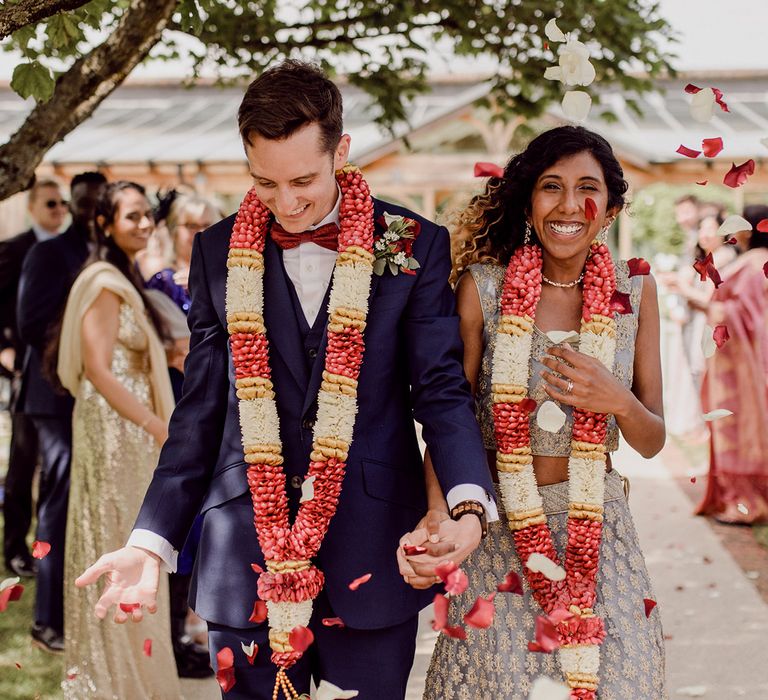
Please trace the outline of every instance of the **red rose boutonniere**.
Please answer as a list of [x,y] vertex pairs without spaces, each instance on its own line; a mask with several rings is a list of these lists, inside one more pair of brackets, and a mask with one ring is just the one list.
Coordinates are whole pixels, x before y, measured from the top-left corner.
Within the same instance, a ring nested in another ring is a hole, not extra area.
[[401,216],[394,216],[385,212],[379,223],[387,228],[383,234],[375,240],[373,248],[375,258],[373,272],[381,277],[388,268],[394,276],[401,272],[414,276],[420,266],[418,262],[412,255],[413,245],[420,232],[420,224],[413,219]]

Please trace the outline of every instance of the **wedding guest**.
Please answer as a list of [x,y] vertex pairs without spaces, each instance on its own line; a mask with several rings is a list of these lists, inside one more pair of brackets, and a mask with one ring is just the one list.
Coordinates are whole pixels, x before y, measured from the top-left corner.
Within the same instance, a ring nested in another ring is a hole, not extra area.
[[743,216],[751,224],[752,232],[741,232],[748,241],[747,250],[719,271],[724,282],[713,292],[707,308],[708,321],[718,334],[727,332],[728,338],[707,361],[702,390],[703,410],[728,409],[734,414],[710,422],[711,441],[709,473],[707,491],[696,513],[713,515],[719,521],[729,523],[768,523],[768,432],[765,428],[765,418],[768,414],[768,285],[764,269],[768,261],[768,234],[757,229],[758,222],[768,218],[768,205],[751,205],[744,209]]
[[[643,600],[654,598],[620,476],[610,454],[618,447],[619,434],[646,458],[655,455],[664,445],[657,295],[653,276],[634,273],[623,260],[613,264],[605,242],[608,227],[624,206],[627,183],[609,144],[600,136],[581,127],[565,126],[546,131],[510,160],[501,178],[490,178],[484,192],[472,199],[459,221],[470,237],[455,267],[465,370],[472,386],[492,472],[504,514],[463,567],[469,579],[467,591],[450,598],[446,630],[454,632],[480,595],[496,611],[488,629],[470,630],[465,640],[439,636],[426,681],[425,699],[458,697],[515,700],[526,697],[534,679],[541,674],[568,680],[574,696],[615,700],[657,700],[665,696],[663,638],[658,612],[647,617]],[[538,638],[533,623],[543,614],[551,615],[558,645],[567,646],[555,655],[529,650],[528,642]],[[551,559],[566,562],[566,579],[558,583],[524,566],[533,550]],[[430,585],[428,555],[406,556],[399,550],[402,573],[418,586]],[[497,591],[497,585],[513,580],[522,583],[521,595]],[[431,488],[430,508],[440,509],[439,489]],[[546,412],[559,418],[554,425],[547,423]],[[567,342],[555,337],[573,333]]]
[[[50,371],[55,369],[63,386],[74,396],[71,481],[71,499],[78,507],[69,509],[66,531],[65,592],[65,697],[79,700],[85,697],[179,699],[180,688],[173,661],[169,624],[167,581],[160,582],[157,606],[161,614],[147,616],[139,625],[118,626],[98,624],[90,612],[99,595],[96,590],[80,591],[72,584],[81,570],[98,552],[121,545],[129,534],[143,494],[150,481],[159,451],[167,436],[167,427],[173,404],[163,341],[168,335],[160,317],[148,301],[135,265],[135,254],[146,246],[153,227],[152,211],[142,186],[121,180],[109,185],[97,203],[95,221],[96,247],[68,296],[59,338],[52,341],[47,358]],[[142,611],[134,610],[134,617],[142,617]]]
[[96,202],[106,182],[106,178],[98,172],[85,172],[75,176],[70,183],[70,208],[72,220],[67,230],[50,240],[38,242],[25,257],[20,278],[17,308],[17,319],[20,338],[27,346],[22,375],[22,387],[18,401],[23,411],[31,416],[38,434],[41,466],[36,539],[51,544],[50,553],[39,562],[35,603],[35,620],[31,632],[34,644],[48,653],[61,653],[63,649],[63,581],[65,532],[67,518],[71,441],[72,397],[65,393],[58,393],[42,373],[42,356],[51,332],[64,307],[71,285],[89,254]]
[[26,348],[18,334],[16,314],[19,281],[24,258],[35,243],[53,238],[61,231],[68,213],[67,202],[59,182],[50,178],[40,178],[35,181],[28,193],[28,211],[32,224],[30,229],[0,243],[0,372],[11,380],[11,393],[9,407],[11,418],[11,436],[5,485],[3,509],[4,528],[3,551],[6,569],[14,575],[28,577],[36,574],[37,566],[28,549],[26,539],[32,520],[32,481],[38,458],[38,439],[32,418],[25,413],[18,399],[22,389],[22,372]]

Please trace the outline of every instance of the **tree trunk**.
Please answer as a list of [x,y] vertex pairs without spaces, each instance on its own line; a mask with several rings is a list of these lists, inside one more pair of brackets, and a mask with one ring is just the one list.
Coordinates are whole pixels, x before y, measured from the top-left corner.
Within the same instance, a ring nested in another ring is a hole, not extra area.
[[96,107],[108,96],[147,55],[160,38],[179,0],[131,0],[113,33],[100,45],[74,63],[71,68],[58,78],[52,98],[44,103],[38,103],[22,125],[0,149],[0,201],[30,186],[36,168],[50,148],[57,143],[91,115]]
[[74,10],[86,4],[90,0],[22,0],[14,4],[5,4],[0,10],[0,40],[23,27],[40,21],[60,12]]

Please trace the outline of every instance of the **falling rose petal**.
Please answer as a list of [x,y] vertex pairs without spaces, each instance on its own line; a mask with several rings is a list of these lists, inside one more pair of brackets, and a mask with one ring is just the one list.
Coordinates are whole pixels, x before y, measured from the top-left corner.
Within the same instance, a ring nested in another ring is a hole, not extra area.
[[690,483],[695,484],[697,480],[697,478],[696,476],[692,476],[690,479]]
[[701,151],[695,150],[685,146],[681,144],[676,150],[677,153],[689,158],[696,158],[701,155]]
[[702,150],[705,157],[712,158],[718,155],[724,148],[722,137],[715,137],[713,138],[707,138],[702,140]]
[[563,70],[561,66],[557,65],[555,66],[550,66],[545,69],[544,75],[544,79],[562,82],[563,80]]
[[473,606],[469,612],[464,615],[464,622],[470,626],[479,629],[487,629],[492,624],[495,612],[494,600],[495,592],[490,594],[487,598],[481,596],[477,598]]
[[360,691],[354,690],[344,690],[329,682],[322,679],[317,689],[316,700],[347,700],[358,696]]
[[216,679],[224,693],[229,692],[235,684],[234,653],[230,647],[224,647],[216,654],[217,666]]
[[[6,610],[8,603],[18,601],[22,596],[24,590],[24,586],[19,584],[11,584],[0,590],[0,612],[4,612]],[[8,579],[5,581],[14,580],[12,579]],[[16,578],[17,582],[20,579]]]
[[323,618],[321,622],[324,626],[328,627],[337,626],[341,628],[345,628],[345,624],[342,619],[343,618],[337,617],[330,618]]
[[434,612],[435,618],[432,623],[432,629],[435,631],[440,631],[446,627],[448,620],[449,599],[444,595],[440,594],[436,594],[433,603]]
[[586,197],[584,205],[585,216],[588,221],[592,221],[596,219],[598,209],[596,204],[591,197]]
[[22,669],[22,665],[20,663],[16,662],[15,663],[16,668],[20,670]]
[[549,41],[556,42],[562,42],[566,41],[566,36],[559,28],[556,23],[556,18],[551,18],[544,27],[544,32]]
[[712,118],[714,114],[715,100],[715,93],[710,89],[701,89],[693,94],[689,107],[690,114],[693,119],[701,123],[708,123]]
[[695,94],[701,91],[703,89],[691,83],[689,83],[684,87],[684,91],[687,93],[691,94]]
[[545,431],[555,433],[559,431],[565,423],[566,417],[564,412],[552,401],[548,400],[540,406],[536,414],[536,420],[538,427]]
[[32,556],[37,559],[42,559],[46,557],[51,550],[51,546],[48,542],[42,541],[34,541],[32,548]]
[[314,499],[314,482],[317,476],[313,475],[307,477],[303,482],[301,488],[301,492],[300,503],[308,502]]
[[736,238],[735,237],[731,237],[724,242],[727,244],[732,245],[736,245],[738,242]]
[[650,274],[650,265],[644,258],[630,258],[627,262],[629,270],[629,277],[640,275],[646,275]]
[[693,264],[694,269],[699,273],[699,281],[706,281],[708,274],[708,267],[713,264],[713,258],[711,252],[703,258],[698,258]]
[[728,341],[730,337],[728,329],[726,325],[720,324],[715,327],[713,333],[713,339],[716,344],[718,349],[722,348],[724,344]]
[[265,601],[261,600],[256,600],[253,607],[253,610],[249,618],[249,622],[256,624],[262,624],[267,618],[267,606]]
[[250,665],[253,665],[256,657],[258,653],[259,648],[255,641],[251,641],[250,645],[246,646],[242,641],[241,646],[242,650],[246,657]]
[[445,588],[447,593],[453,595],[459,595],[465,591],[468,586],[468,577],[462,569],[458,568],[447,576],[445,583]]
[[726,112],[730,112],[729,108],[723,98],[723,94],[721,90],[715,87],[711,88],[715,96],[716,103],[720,106],[722,111]]
[[548,616],[549,620],[555,625],[557,625],[564,621],[569,620],[575,617],[575,614],[564,608],[559,608],[551,612]]
[[302,653],[314,642],[314,636],[312,632],[309,628],[300,625],[293,628],[289,635],[289,644],[297,652]]
[[403,547],[404,552],[406,556],[415,556],[427,553],[427,548],[422,546],[405,544]]
[[264,573],[264,569],[258,564],[253,562],[250,566],[255,573],[260,574]]
[[526,413],[531,413],[535,410],[537,406],[537,402],[529,397],[526,397],[518,404],[522,410],[528,412]]
[[20,583],[20,577],[16,576],[17,577],[12,577],[4,579],[0,584],[0,593],[10,588],[15,586]]
[[451,561],[442,562],[442,563],[435,567],[435,572],[438,577],[445,583],[447,580],[449,575],[457,570],[458,570],[458,565]]
[[768,217],[767,219],[763,219],[758,222],[756,226],[756,230],[763,233],[768,233]]
[[152,640],[148,638],[144,640],[143,647],[143,652],[146,657],[151,657],[152,653]]
[[703,331],[701,341],[701,347],[703,355],[706,359],[713,357],[717,349],[717,346],[714,339],[714,330],[710,325],[705,325]]
[[565,579],[566,573],[564,569],[547,557],[539,553],[535,552],[527,558],[526,565],[528,569],[536,573],[540,573],[548,579],[552,581],[561,581]]
[[701,186],[705,186],[708,184],[708,180],[704,179],[706,180],[698,181],[697,180],[695,184]]
[[560,646],[559,637],[555,624],[545,616],[537,616],[535,626],[535,643],[538,647],[537,650],[546,653],[550,653]]
[[708,422],[716,420],[733,415],[733,412],[727,409],[715,409],[702,415],[703,420]]
[[577,342],[580,337],[578,331],[566,331],[554,330],[546,333],[546,336],[555,344]]
[[591,108],[592,100],[591,96],[584,91],[572,90],[565,93],[561,103],[561,107],[566,117],[572,121],[577,122],[581,122],[585,121]]
[[629,294],[621,292],[615,289],[610,299],[610,310],[622,314],[631,314],[632,312],[631,302]]
[[511,571],[506,574],[505,581],[497,585],[497,590],[500,592],[507,592],[519,595],[523,595],[524,592],[520,578],[516,572]]
[[726,186],[733,188],[737,188],[743,185],[752,174],[753,176],[755,169],[755,162],[752,158],[739,165],[732,163],[731,168],[724,177],[723,182]]
[[766,262],[763,267],[763,272],[765,277],[768,278],[768,262]]
[[504,178],[504,171],[502,167],[490,162],[476,162],[474,166],[474,177],[489,177]]
[[366,583],[371,579],[372,575],[371,573],[367,573],[351,581],[348,586],[349,590],[355,591],[362,585]]
[[712,263],[707,266],[707,275],[713,283],[716,289],[722,284],[722,280],[720,275],[718,271]]
[[531,690],[527,700],[569,700],[571,696],[569,688],[563,684],[545,676],[538,676],[531,685]]
[[677,688],[676,695],[688,697],[704,697],[707,693],[707,686],[701,685],[697,686],[688,686]]
[[120,603],[119,606],[120,610],[124,612],[129,614],[136,610],[141,608],[141,603]]
[[656,607],[657,603],[656,601],[648,598],[644,598],[645,614],[647,618],[650,616],[652,610]]
[[752,227],[751,223],[741,216],[737,215],[729,215],[719,227],[717,233],[722,237],[742,231],[751,231]]
[[447,636],[454,639],[466,640],[467,637],[465,629],[458,625],[453,626],[446,626],[440,631]]

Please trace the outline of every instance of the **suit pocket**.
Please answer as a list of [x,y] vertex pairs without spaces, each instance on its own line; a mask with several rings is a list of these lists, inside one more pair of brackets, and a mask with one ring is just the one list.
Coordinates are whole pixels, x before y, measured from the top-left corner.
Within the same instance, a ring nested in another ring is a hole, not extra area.
[[419,511],[424,511],[426,507],[426,493],[422,469],[403,469],[381,462],[373,460],[362,460],[363,482],[365,492],[368,496]]

